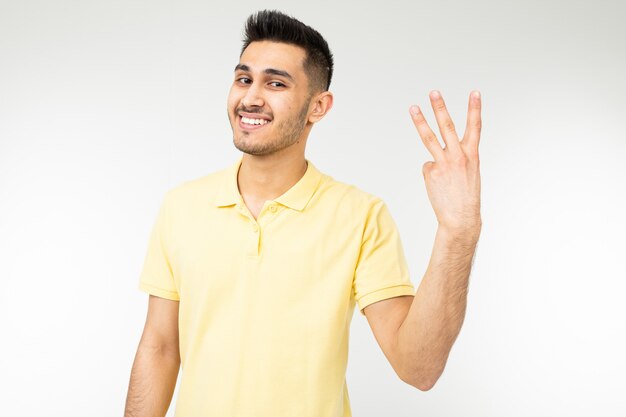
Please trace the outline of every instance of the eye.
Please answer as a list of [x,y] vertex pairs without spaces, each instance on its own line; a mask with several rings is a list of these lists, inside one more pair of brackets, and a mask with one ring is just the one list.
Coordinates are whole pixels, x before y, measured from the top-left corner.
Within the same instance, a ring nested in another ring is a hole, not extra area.
[[236,81],[244,84],[248,84],[252,81],[248,78],[246,77],[240,77],[236,79]]
[[276,82],[272,82],[269,84],[275,87],[285,87],[285,84],[284,84],[280,82],[274,81]]

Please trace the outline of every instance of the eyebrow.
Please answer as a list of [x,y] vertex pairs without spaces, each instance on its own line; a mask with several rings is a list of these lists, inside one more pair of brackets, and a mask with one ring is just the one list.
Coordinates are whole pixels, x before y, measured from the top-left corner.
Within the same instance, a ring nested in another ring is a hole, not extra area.
[[[275,75],[284,77],[294,82],[294,78],[286,71],[272,68],[268,68],[263,71],[263,73],[271,75]],[[251,72],[249,67],[247,65],[243,64],[239,64],[235,67],[235,71],[239,70],[247,72]]]

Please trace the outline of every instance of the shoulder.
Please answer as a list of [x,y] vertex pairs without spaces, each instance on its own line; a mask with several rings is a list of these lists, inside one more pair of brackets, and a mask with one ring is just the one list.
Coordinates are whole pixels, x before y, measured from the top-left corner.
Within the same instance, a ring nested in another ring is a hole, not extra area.
[[230,169],[226,167],[214,171],[205,175],[180,182],[174,186],[166,190],[164,198],[164,202],[170,206],[179,207],[189,207],[190,205],[205,204],[212,202],[216,194],[220,189],[225,181]]
[[334,205],[339,213],[343,213],[347,215],[362,217],[367,216],[373,211],[386,205],[382,198],[353,184],[336,180],[331,175],[323,174],[323,179],[320,185],[320,193],[321,199],[326,199],[329,203]]

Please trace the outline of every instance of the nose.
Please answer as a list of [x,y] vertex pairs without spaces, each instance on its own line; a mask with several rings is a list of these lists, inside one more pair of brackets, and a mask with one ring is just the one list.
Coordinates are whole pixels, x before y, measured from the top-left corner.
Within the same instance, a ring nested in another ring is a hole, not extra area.
[[245,107],[261,107],[265,104],[262,96],[262,93],[257,85],[259,84],[252,84],[247,90],[241,101],[242,105]]

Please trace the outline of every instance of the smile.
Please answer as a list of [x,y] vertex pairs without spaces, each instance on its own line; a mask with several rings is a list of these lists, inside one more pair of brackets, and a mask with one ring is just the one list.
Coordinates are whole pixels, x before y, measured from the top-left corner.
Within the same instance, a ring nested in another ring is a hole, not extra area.
[[259,129],[268,124],[272,121],[265,119],[261,119],[251,118],[240,116],[238,116],[239,122],[239,126],[244,130],[255,130]]

